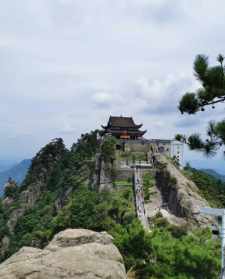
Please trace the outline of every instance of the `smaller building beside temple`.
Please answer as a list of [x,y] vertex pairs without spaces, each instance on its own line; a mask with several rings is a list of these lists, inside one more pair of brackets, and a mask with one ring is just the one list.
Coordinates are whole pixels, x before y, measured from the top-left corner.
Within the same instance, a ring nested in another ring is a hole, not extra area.
[[107,126],[101,126],[104,130],[104,134],[109,134],[119,139],[130,140],[128,139],[133,140],[142,139],[143,136],[146,132],[146,130],[142,131],[140,129],[142,126],[142,124],[136,125],[132,117],[112,116],[111,115],[108,121]]

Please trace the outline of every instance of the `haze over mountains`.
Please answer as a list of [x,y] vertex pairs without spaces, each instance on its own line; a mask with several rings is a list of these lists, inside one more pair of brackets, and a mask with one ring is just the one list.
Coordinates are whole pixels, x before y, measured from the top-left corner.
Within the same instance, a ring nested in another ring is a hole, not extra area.
[[10,177],[14,180],[19,184],[22,182],[31,164],[31,160],[30,159],[27,159],[23,160],[19,163],[7,168],[5,163],[2,163],[3,168],[1,168],[0,175],[0,195],[2,195],[3,191],[4,184],[6,183],[9,177]]
[[225,181],[225,175],[223,175],[212,169],[202,169],[200,170],[210,175],[219,180],[224,181]]
[[5,171],[9,169],[15,165],[17,164],[15,160],[0,160],[0,172],[1,172]]

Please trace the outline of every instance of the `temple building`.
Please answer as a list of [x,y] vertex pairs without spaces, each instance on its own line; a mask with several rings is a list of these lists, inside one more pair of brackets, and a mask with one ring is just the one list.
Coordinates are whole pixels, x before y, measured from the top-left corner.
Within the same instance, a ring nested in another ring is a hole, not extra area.
[[144,134],[146,133],[146,129],[145,131],[141,131],[140,129],[142,126],[142,124],[139,125],[135,124],[135,123],[132,117],[112,116],[110,116],[107,126],[101,126],[104,130],[104,134],[110,134],[115,137],[119,139],[130,140],[142,139]]
[[183,143],[177,141],[173,139],[156,139],[152,138],[148,139],[143,137],[147,130],[141,131],[142,124],[136,125],[132,117],[114,116],[110,116],[107,125],[105,126],[102,125],[103,131],[99,134],[102,136],[107,135],[111,135],[119,139],[116,145],[116,149],[122,152],[133,153],[131,152],[137,153],[141,153],[148,154],[154,152],[154,153],[163,154],[176,160],[179,163],[180,167],[183,163],[184,148]]

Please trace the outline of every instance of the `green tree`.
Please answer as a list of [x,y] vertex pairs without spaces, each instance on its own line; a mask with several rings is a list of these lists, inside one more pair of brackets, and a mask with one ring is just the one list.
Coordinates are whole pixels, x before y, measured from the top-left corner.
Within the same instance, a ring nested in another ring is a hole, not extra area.
[[8,181],[5,186],[4,191],[4,197],[16,198],[18,193],[18,187],[15,181],[10,178],[9,177]]
[[[220,54],[217,58],[218,65],[214,66],[209,66],[208,59],[205,55],[198,55],[194,62],[194,74],[197,79],[200,82],[201,86],[196,92],[188,92],[184,95],[180,101],[179,105],[179,109],[181,113],[195,114],[199,111],[204,111],[206,107],[211,106],[214,110],[215,104],[220,103],[225,101],[225,74],[223,62],[225,58]],[[181,135],[177,135],[176,139],[184,142],[188,144],[191,149],[196,149],[204,151],[207,155],[211,155],[215,154],[218,149],[225,144],[225,120],[218,122],[210,122],[207,131],[207,137],[204,141],[199,134],[194,134],[188,137]]]
[[105,161],[111,161],[115,159],[116,143],[116,139],[114,137],[110,136],[109,136],[105,138],[102,145],[101,149],[102,153],[102,155]]

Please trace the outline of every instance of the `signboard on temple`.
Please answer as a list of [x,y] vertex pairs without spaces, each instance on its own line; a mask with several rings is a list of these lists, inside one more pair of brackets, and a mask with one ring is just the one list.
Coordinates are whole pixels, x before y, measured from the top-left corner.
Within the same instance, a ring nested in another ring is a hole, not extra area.
[[142,124],[139,125],[135,124],[135,123],[132,117],[112,116],[110,116],[107,126],[101,126],[104,130],[104,134],[110,134],[115,137],[119,139],[131,140],[142,139],[143,135],[146,133],[146,129],[145,131],[141,131],[140,129],[142,126]]

